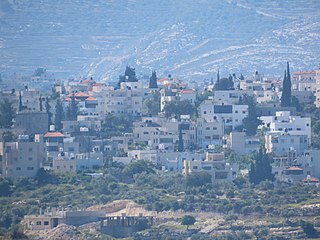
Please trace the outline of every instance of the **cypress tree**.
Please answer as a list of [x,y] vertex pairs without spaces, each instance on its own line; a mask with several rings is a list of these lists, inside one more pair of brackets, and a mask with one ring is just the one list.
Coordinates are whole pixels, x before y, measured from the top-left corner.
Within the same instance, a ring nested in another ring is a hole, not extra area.
[[178,151],[180,152],[183,152],[184,149],[183,138],[182,130],[180,128],[179,133],[178,147]]
[[4,98],[0,104],[0,129],[1,127],[5,128],[9,128],[12,126],[14,117],[15,117],[15,112],[12,105],[12,101],[11,103],[7,98]]
[[43,109],[42,99],[42,97],[40,94],[39,100],[39,104],[40,104],[39,106],[41,113]]
[[291,105],[291,100],[292,96],[291,91],[291,79],[289,66],[289,62],[287,62],[287,71],[286,69],[283,82],[283,86],[281,100],[281,106],[284,107],[290,107]]
[[152,71],[152,74],[150,78],[149,84],[149,88],[158,88],[157,81],[156,71]]
[[246,135],[247,135],[251,136],[256,134],[257,128],[261,123],[261,120],[258,119],[258,115],[256,105],[255,99],[251,96],[245,94],[242,98],[239,99],[239,103],[242,104],[248,105],[248,116],[243,119],[243,126],[246,130]]
[[68,120],[77,120],[78,110],[77,102],[76,104],[74,93],[71,97],[71,101],[69,106],[70,112],[70,119]]
[[52,123],[52,114],[50,110],[51,108],[49,100],[49,98],[47,95],[45,105],[46,112],[48,115],[48,130],[49,128]]
[[62,126],[63,113],[63,109],[62,104],[60,98],[60,96],[57,100],[55,110],[55,128],[58,132],[59,131],[62,129],[63,125]]
[[19,91],[19,106],[18,110],[19,112],[23,110],[22,98],[21,91]]
[[251,163],[251,165],[249,173],[249,180],[251,183],[258,184],[262,181],[267,180],[274,181],[275,179],[273,174],[272,173],[272,167],[270,163],[270,159],[265,150],[261,147],[258,154],[256,155],[256,159],[255,163]]

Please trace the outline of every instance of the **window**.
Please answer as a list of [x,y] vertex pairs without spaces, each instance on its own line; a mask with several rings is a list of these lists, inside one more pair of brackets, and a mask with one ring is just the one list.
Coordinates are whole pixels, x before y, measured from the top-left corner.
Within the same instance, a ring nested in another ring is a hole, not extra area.
[[198,169],[198,166],[193,166],[193,169]]
[[31,148],[29,148],[29,152],[32,152],[33,149]]
[[27,170],[34,170],[34,167],[27,167]]
[[49,221],[44,221],[44,225],[47,225],[45,226],[49,225]]
[[29,157],[28,160],[31,161],[33,160],[32,157]]
[[41,221],[36,221],[36,225],[41,225]]
[[21,170],[21,167],[16,167],[16,170],[19,171]]
[[210,130],[210,127],[206,127],[206,130]]
[[214,105],[214,113],[232,113],[232,105]]

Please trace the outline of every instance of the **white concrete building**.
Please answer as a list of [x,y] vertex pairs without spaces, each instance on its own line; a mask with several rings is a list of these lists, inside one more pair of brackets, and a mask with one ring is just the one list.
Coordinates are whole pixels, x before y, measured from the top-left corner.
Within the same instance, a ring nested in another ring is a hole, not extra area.
[[213,99],[215,104],[220,105],[224,104],[225,105],[230,104],[228,105],[236,104],[238,103],[240,98],[242,95],[241,91],[235,90],[215,90],[214,93]]
[[287,132],[281,131],[273,131],[271,132],[267,132],[265,138],[265,146],[268,154],[269,153],[273,153],[275,157],[276,156],[287,156],[289,152],[294,151],[297,155],[301,155],[308,148],[309,144],[307,135],[293,135]]
[[263,121],[262,125],[268,128],[270,132],[279,131],[283,131],[288,133],[291,135],[307,135],[308,137],[308,144],[312,143],[311,142],[311,118],[307,117],[293,116],[291,116],[289,111],[279,111],[281,112],[276,112],[276,116],[263,116],[259,119]]
[[315,103],[316,107],[319,108],[320,106],[320,70],[315,70],[316,74],[315,79],[316,77],[316,89],[315,98],[316,96]]
[[212,183],[228,182],[231,181],[237,176],[238,172],[238,168],[237,166],[228,164],[226,161],[223,153],[208,153],[207,151],[205,161],[197,160],[188,160],[184,161],[184,165],[183,172],[185,175],[189,174],[193,172],[197,172],[204,171],[210,174],[212,178]]
[[200,106],[200,117],[204,119],[208,122],[218,121],[219,122],[224,123],[225,129],[228,129],[233,130],[237,127],[241,126],[242,124],[243,119],[248,115],[248,105],[215,105],[213,101],[209,100],[205,100]]
[[196,144],[200,147],[205,149],[212,148],[216,145],[222,145],[222,140],[224,133],[224,123],[218,120],[208,121],[206,119],[202,118],[198,118],[196,121]]
[[258,152],[260,147],[260,141],[259,137],[252,136],[248,136],[243,132],[236,132],[234,131],[229,134],[226,138],[226,143],[224,147],[232,150],[238,154],[251,154],[255,152]]

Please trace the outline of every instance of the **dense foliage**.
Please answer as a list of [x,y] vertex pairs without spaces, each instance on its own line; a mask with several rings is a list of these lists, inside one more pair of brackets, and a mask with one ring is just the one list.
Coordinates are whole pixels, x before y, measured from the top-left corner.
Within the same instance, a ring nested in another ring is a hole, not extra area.
[[15,112],[12,105],[12,101],[11,103],[7,98],[4,98],[0,103],[0,128],[9,128],[12,126],[14,117],[15,117]]
[[275,179],[274,175],[272,173],[272,168],[269,155],[265,153],[265,149],[261,148],[255,158],[257,160],[253,163],[251,163],[251,165],[249,173],[249,179],[251,183],[258,184],[263,181],[267,180],[272,181],[276,180]]
[[250,136],[253,135],[255,135],[257,131],[257,127],[261,124],[261,120],[258,119],[256,104],[254,97],[244,94],[246,95],[243,95],[239,102],[239,104],[249,105],[248,106],[248,113],[247,117],[243,119],[243,127],[246,131],[246,134]]
[[188,100],[173,100],[175,101],[171,101],[165,104],[164,108],[165,116],[168,118],[173,116],[179,118],[180,118],[181,115],[195,115],[196,111],[195,106]]

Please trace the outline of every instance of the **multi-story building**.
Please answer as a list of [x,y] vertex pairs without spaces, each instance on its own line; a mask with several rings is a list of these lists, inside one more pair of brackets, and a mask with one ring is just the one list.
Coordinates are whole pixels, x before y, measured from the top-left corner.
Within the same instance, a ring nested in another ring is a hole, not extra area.
[[215,90],[214,93],[213,99],[215,104],[220,105],[224,104],[225,105],[230,104],[228,105],[236,104],[238,103],[240,98],[242,94],[240,91],[236,90]]
[[223,123],[225,127],[225,129],[233,130],[238,127],[242,125],[242,122],[244,118],[248,115],[248,105],[215,105],[213,101],[211,100],[206,100],[201,104],[199,108],[200,110],[200,117],[204,119],[208,122],[212,122],[217,121]]
[[196,123],[196,136],[195,134],[196,142],[197,146],[203,148],[210,148],[215,146],[213,145],[221,145],[222,143],[224,132],[224,123],[216,119],[212,121],[208,121],[205,119],[201,118],[197,118]]
[[23,112],[19,112],[17,113],[15,118],[14,127],[17,128],[21,129],[26,132],[26,134],[32,135],[37,134],[43,134],[47,132],[48,130],[48,113],[44,112],[24,111]]
[[234,132],[236,131],[232,132],[227,136],[225,138],[226,141],[224,147],[232,150],[238,154],[251,154],[255,152],[258,152],[260,147],[260,141],[259,137],[253,136],[246,136],[246,133],[242,132]]
[[35,177],[42,164],[45,160],[46,155],[45,152],[46,151],[45,146],[41,139],[39,135],[36,135],[34,141],[31,141],[28,135],[20,135],[17,142],[0,142],[0,153],[2,156],[2,176],[7,177],[12,179],[16,179],[19,177]]
[[83,170],[92,169],[96,169],[103,166],[103,156],[102,152],[93,152],[78,154],[70,154],[67,152],[59,155],[57,158],[53,159],[52,168],[55,173],[60,173],[77,172]]
[[140,116],[142,112],[143,108],[143,103],[145,99],[151,97],[151,90],[147,88],[143,88],[143,84],[140,82],[122,82],[120,89],[112,89],[114,90],[108,89],[105,93],[105,112],[112,113],[117,115],[122,114],[129,114],[135,116]]
[[316,76],[315,75],[316,83],[316,89],[315,98],[316,96],[315,103],[316,107],[319,108],[320,106],[320,70],[315,70]]
[[267,153],[273,153],[275,157],[276,156],[287,156],[289,152],[290,152],[294,151],[297,155],[301,155],[308,148],[309,144],[307,135],[296,135],[298,134],[293,135],[288,132],[282,131],[273,131],[271,132],[267,132],[265,138],[265,147],[267,151]]
[[292,78],[291,82],[292,84],[292,90],[295,91],[309,91],[313,93],[317,92],[316,91],[316,71],[312,70],[312,71],[295,72],[292,74]]
[[198,160],[185,160],[184,163],[183,173],[186,175],[191,173],[194,172],[199,172],[204,171],[210,174],[212,178],[212,183],[216,183],[232,181],[237,175],[238,171],[238,167],[235,165],[231,165],[226,162],[224,155],[224,153],[211,153],[207,152],[206,157],[204,161]]
[[290,134],[291,135],[307,135],[308,139],[308,144],[312,143],[311,142],[311,120],[309,117],[291,116],[289,111],[279,111],[281,112],[276,112],[276,116],[264,116],[260,117],[260,120],[262,120],[262,125],[268,128],[270,132],[279,131],[283,131]]

